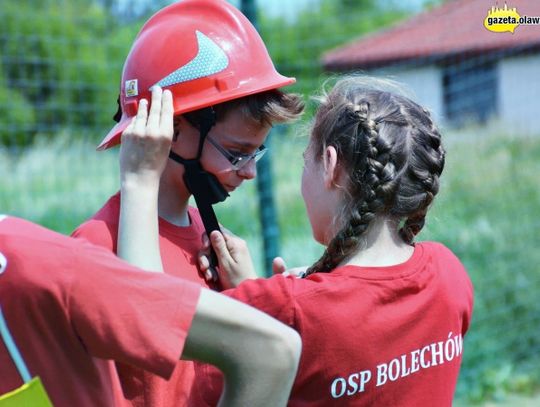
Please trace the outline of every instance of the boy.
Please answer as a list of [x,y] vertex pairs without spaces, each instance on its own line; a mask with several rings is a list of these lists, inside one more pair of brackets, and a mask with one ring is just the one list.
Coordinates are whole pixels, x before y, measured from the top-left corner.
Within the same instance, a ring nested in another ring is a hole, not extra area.
[[[172,92],[172,108],[166,114],[174,117],[174,137],[168,161],[159,180],[158,219],[139,219],[140,222],[154,222],[153,227],[159,228],[159,245],[165,273],[192,281],[206,287],[207,283],[197,268],[197,256],[202,244],[201,237],[204,232],[203,221],[212,220],[211,204],[221,201],[244,181],[256,177],[255,161],[265,152],[263,144],[272,124],[293,120],[301,114],[304,106],[299,97],[282,93],[277,88],[293,83],[294,79],[285,77],[276,72],[265,46],[255,29],[239,11],[223,0],[185,0],[162,9],[147,21],[136,38],[125,63],[121,85],[119,121],[98,147],[106,148],[119,143],[121,134],[132,122],[143,100],[150,100],[150,88],[155,89],[151,99],[161,100],[160,86]],[[126,398],[134,405],[159,406],[176,406],[186,399],[193,377],[193,364],[181,361],[169,382],[118,363],[118,368]],[[120,196],[118,192],[91,218],[72,233],[117,253],[117,238],[145,239],[119,227]],[[123,177],[121,191],[123,196],[126,188],[137,188],[137,184]],[[204,215],[202,220],[198,210],[187,204],[192,193]],[[144,199],[141,189],[138,197]]]

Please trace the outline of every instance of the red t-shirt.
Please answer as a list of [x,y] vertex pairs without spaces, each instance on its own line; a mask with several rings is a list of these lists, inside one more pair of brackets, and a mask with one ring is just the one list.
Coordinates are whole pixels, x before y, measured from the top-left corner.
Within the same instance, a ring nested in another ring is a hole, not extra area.
[[[191,324],[200,293],[200,286],[156,273],[143,272],[120,260],[108,251],[81,240],[72,239],[18,218],[8,217],[0,221],[0,251],[8,261],[0,276],[0,305],[11,333],[32,375],[40,376],[54,405],[59,407],[116,406],[111,369],[112,363],[105,359],[112,359],[150,371],[165,378],[170,377],[182,353],[184,342]],[[4,343],[0,340],[0,395],[22,385],[22,381]]]
[[[443,245],[431,242],[417,243],[412,257],[404,263],[387,267],[368,267],[346,266],[338,268],[329,273],[317,273],[303,279],[275,276],[271,278],[246,281],[236,288],[223,293],[262,310],[297,330],[302,337],[303,347],[299,370],[289,401],[289,406],[451,406],[461,361],[462,338],[469,326],[473,303],[473,288],[466,272],[459,260]],[[197,364],[192,397],[192,405],[215,405],[221,391],[222,379],[218,370],[208,365]]]
[[[194,378],[194,366],[192,361],[179,361],[171,378],[167,380],[143,370],[117,363],[118,374],[126,401],[125,406],[143,406],[176,407],[185,404]],[[201,247],[204,228],[197,208],[189,207],[188,211],[191,222],[190,226],[184,227],[178,227],[159,217],[159,242],[164,271],[167,274],[192,281],[204,287],[209,287],[197,269],[197,255]],[[117,240],[120,206],[120,192],[111,197],[99,211],[90,219],[81,225],[73,232],[72,236],[85,238],[92,243],[96,244],[116,253],[117,249]]]

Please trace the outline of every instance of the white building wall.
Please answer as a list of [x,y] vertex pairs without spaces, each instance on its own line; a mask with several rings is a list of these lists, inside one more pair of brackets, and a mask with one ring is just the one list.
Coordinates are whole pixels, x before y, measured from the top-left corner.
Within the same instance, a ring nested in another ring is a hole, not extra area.
[[442,72],[437,66],[427,66],[426,67],[405,69],[383,69],[371,71],[370,74],[372,75],[384,77],[392,79],[404,84],[408,88],[412,91],[413,97],[417,102],[428,109],[433,115],[435,120],[440,123],[444,121],[444,109]]
[[506,59],[500,62],[498,68],[498,111],[501,121],[510,125],[516,130],[532,133],[540,133],[540,55],[525,56]]

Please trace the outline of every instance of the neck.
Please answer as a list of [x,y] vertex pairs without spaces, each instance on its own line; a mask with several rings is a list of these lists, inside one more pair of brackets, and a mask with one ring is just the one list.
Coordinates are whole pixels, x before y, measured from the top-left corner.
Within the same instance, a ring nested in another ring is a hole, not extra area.
[[188,207],[190,194],[182,183],[181,187],[177,184],[169,182],[165,176],[161,178],[158,199],[158,215],[173,225],[185,227],[190,225],[190,221],[188,213]]
[[406,261],[411,257],[414,250],[413,246],[406,244],[399,235],[398,230],[398,221],[386,218],[380,218],[374,220],[366,232],[364,242],[352,256],[345,260],[342,264],[353,265],[367,267],[380,267],[389,266],[402,263]]

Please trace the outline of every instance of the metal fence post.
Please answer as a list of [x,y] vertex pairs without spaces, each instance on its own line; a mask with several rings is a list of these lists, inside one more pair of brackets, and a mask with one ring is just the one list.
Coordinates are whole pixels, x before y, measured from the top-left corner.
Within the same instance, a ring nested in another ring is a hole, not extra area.
[[[268,153],[257,163],[257,186],[259,202],[259,215],[260,219],[264,245],[264,271],[266,276],[272,275],[272,261],[279,253],[279,227],[277,223],[277,217],[273,194],[273,188],[271,164],[271,148]],[[257,29],[256,3],[255,0],[241,0],[241,10]]]

